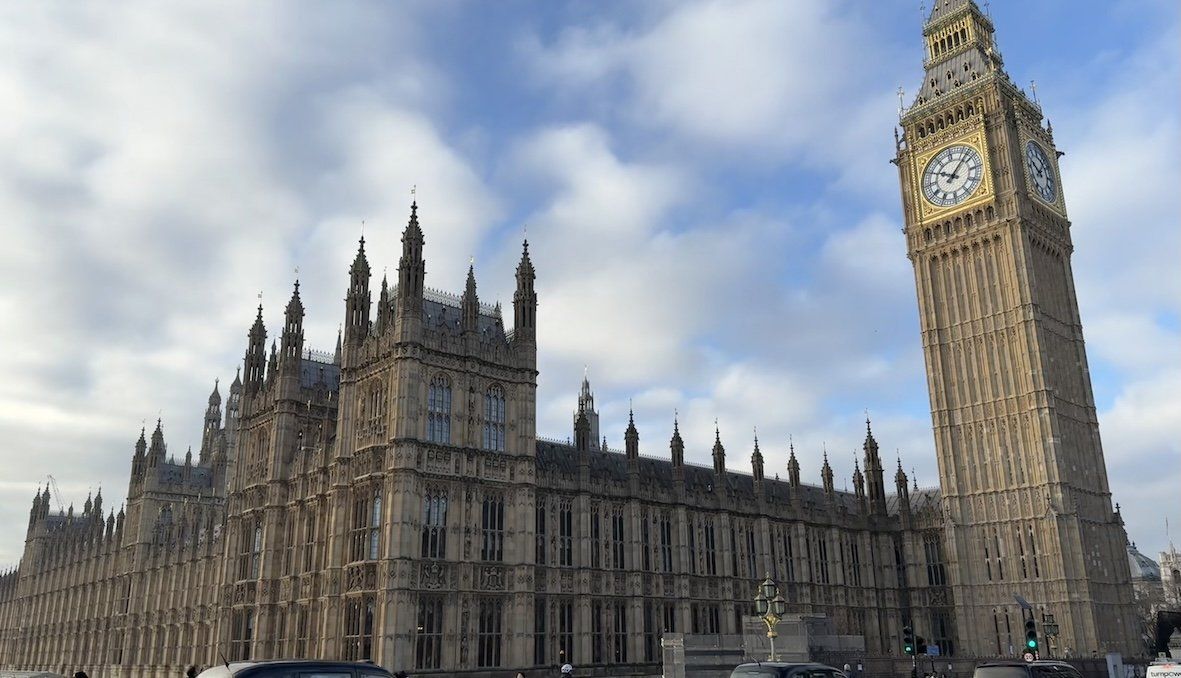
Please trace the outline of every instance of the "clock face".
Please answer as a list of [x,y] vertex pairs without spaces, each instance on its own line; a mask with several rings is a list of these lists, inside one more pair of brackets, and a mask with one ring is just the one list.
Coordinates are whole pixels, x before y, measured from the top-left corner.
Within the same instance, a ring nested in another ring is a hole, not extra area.
[[947,147],[934,156],[927,165],[923,173],[922,182],[922,190],[925,197],[931,204],[940,207],[948,207],[963,203],[979,186],[983,177],[983,163],[979,152],[971,146],[960,144]]
[[1026,156],[1029,175],[1034,192],[1046,202],[1054,202],[1056,195],[1056,183],[1054,173],[1048,157],[1044,150],[1035,142],[1029,141],[1026,146]]

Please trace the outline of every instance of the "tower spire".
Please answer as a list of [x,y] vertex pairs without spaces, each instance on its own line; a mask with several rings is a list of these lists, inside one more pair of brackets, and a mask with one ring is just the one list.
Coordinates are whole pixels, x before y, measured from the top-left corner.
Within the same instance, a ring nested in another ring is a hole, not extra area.
[[407,226],[403,233],[402,240],[403,247],[398,270],[397,305],[399,317],[421,317],[424,289],[425,270],[424,251],[425,240],[417,217],[417,203],[416,198],[412,200],[411,212]]
[[479,308],[479,303],[476,286],[473,261],[469,266],[464,293],[461,299],[462,327],[465,333],[474,333],[478,332]]
[[371,300],[369,287],[370,277],[370,269],[365,250],[365,240],[363,234],[359,240],[358,250],[349,272],[350,279],[349,288],[346,298],[346,317],[344,325],[344,336],[346,341],[351,344],[358,343],[368,335],[370,324],[369,316]]
[[529,256],[529,248],[527,238],[523,243],[521,259],[516,270],[516,290],[514,294],[514,342],[522,342],[531,345],[535,344],[536,338],[536,322],[537,296],[534,289],[535,273],[534,268]]

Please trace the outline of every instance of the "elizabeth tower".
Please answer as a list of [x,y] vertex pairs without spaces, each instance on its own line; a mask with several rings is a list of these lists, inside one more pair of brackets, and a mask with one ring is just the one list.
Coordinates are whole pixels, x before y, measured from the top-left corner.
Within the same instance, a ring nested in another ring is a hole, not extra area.
[[1039,623],[1045,613],[1055,615],[1061,635],[1041,647],[1057,656],[1136,650],[1138,644],[1122,522],[1112,507],[1070,263],[1072,243],[1052,130],[1038,105],[1008,79],[994,37],[994,25],[972,0],[937,0],[923,31],[927,48],[924,81],[911,107],[904,112],[896,162],[900,172],[908,254],[914,267],[959,636],[964,650],[980,655],[1010,655],[1024,645],[1023,611],[1017,597],[1029,602]]

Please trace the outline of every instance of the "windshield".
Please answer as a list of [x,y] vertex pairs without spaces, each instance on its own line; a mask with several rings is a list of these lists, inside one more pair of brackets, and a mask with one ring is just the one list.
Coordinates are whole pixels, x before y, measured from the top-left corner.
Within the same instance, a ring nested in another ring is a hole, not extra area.
[[754,665],[756,666],[741,666],[734,669],[731,674],[730,678],[777,678],[780,674],[776,667]]
[[1022,666],[988,666],[984,667],[976,667],[973,678],[1029,678],[1029,673],[1026,667]]

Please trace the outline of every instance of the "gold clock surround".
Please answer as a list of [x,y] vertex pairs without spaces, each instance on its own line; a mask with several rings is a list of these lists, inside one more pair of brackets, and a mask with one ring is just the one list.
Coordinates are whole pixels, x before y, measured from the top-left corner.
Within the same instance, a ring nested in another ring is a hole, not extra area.
[[[970,133],[946,140],[928,150],[916,155],[915,160],[911,165],[912,196],[920,222],[938,218],[950,213],[966,210],[990,199],[993,194],[992,174],[983,129],[980,128]],[[934,205],[927,200],[922,191],[922,174],[933,157],[947,148],[956,145],[965,145],[971,147],[980,155],[982,162],[982,179],[976,190],[962,202],[957,204],[943,207]]]

